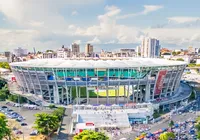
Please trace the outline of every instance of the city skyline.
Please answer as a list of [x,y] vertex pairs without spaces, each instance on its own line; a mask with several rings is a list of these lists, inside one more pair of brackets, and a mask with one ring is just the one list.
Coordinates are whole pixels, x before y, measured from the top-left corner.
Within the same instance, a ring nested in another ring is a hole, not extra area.
[[198,1],[177,1],[161,2],[157,0],[135,2],[130,0],[126,1],[126,3],[119,1],[95,0],[97,1],[89,0],[84,1],[78,0],[71,0],[55,2],[51,0],[47,1],[41,1],[36,3],[32,0],[26,2],[23,0],[19,1],[7,0],[0,0],[0,31],[1,37],[0,41],[1,51],[10,51],[18,47],[22,47],[31,51],[35,48],[40,51],[48,49],[57,49],[63,45],[68,46],[73,43],[77,43],[80,44],[80,49],[83,51],[86,43],[91,43],[96,51],[103,49],[108,50],[112,50],[120,48],[136,48],[136,46],[141,44],[142,38],[146,36],[156,38],[160,41],[161,47],[168,48],[186,48],[189,46],[199,47],[200,35],[200,19],[198,16]]

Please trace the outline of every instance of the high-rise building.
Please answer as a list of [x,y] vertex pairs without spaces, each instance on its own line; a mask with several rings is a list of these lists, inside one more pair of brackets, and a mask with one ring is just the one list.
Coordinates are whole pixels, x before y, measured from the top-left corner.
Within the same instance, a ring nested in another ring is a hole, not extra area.
[[72,54],[77,56],[80,52],[80,46],[78,44],[74,43],[71,45]]
[[14,49],[13,53],[16,57],[20,57],[25,56],[28,54],[27,49],[24,49],[20,47],[16,48],[18,49]]
[[89,44],[86,44],[85,49],[85,54],[87,55],[91,55],[93,52],[93,45]]
[[158,40],[154,38],[145,38],[142,40],[141,51],[141,57],[143,57],[154,58],[159,57],[160,53],[160,49],[159,40]]

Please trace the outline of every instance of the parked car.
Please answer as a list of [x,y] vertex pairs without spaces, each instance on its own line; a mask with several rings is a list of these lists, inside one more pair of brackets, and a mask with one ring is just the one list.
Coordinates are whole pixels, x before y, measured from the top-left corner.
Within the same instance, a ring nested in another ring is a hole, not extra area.
[[38,133],[38,131],[37,130],[34,130],[29,134],[33,136],[33,135],[37,135]]
[[5,106],[0,107],[3,109],[7,109],[9,107]]
[[23,134],[23,132],[19,130],[15,130],[15,134],[18,135]]
[[87,99],[85,99],[80,102],[82,104],[87,103]]
[[27,123],[23,122],[22,121],[21,126],[27,126]]

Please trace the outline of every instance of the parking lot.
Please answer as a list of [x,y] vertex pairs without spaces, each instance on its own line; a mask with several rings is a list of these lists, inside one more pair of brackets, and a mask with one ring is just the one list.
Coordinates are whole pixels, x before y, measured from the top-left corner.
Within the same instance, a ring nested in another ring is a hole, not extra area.
[[[28,139],[30,137],[30,133],[34,130],[33,125],[34,127],[35,116],[33,116],[37,113],[41,113],[41,111],[41,110],[27,109],[29,108],[19,107],[14,107],[10,105],[6,104],[6,102],[1,102],[0,105],[0,107],[5,106],[6,106],[10,109],[14,111],[11,112],[15,112],[24,118],[26,119],[19,122],[15,120],[17,119],[12,119],[11,117],[7,115],[9,122],[11,126],[11,127],[15,127],[23,133],[24,134],[18,134],[17,136],[21,138],[23,138],[24,135],[24,139]],[[43,112],[49,113],[52,112],[51,110],[47,109],[43,110],[42,111]],[[27,124],[26,126],[21,126],[22,121],[23,122]],[[4,113],[5,115],[5,112]]]

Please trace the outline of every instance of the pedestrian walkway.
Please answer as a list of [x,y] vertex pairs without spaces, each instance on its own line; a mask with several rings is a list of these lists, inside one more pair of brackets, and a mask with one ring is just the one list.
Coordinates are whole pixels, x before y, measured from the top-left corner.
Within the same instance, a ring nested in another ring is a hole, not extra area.
[[58,140],[71,140],[69,139],[68,138],[68,134],[70,133],[71,129],[72,122],[71,118],[72,110],[71,108],[67,108],[65,111],[65,113],[62,123],[61,129],[59,134],[58,135]]

